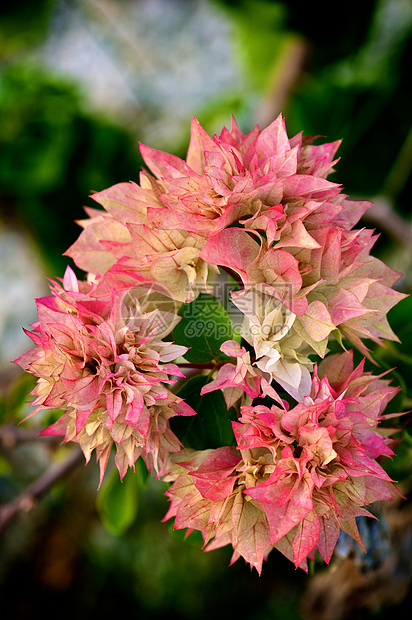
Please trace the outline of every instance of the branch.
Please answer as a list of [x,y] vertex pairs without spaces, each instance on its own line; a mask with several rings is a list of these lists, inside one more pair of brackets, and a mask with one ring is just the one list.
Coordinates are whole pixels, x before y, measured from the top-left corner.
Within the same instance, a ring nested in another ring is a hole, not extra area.
[[41,429],[32,427],[28,428],[22,427],[17,427],[12,424],[6,424],[0,427],[0,449],[4,447],[7,450],[14,450],[15,447],[23,443],[40,442],[47,444],[57,444],[61,442],[61,437],[49,435],[45,436],[40,436],[39,434]]
[[374,200],[372,207],[363,215],[363,219],[375,224],[382,230],[389,234],[393,239],[410,252],[412,247],[412,228],[409,222],[406,221],[393,210],[390,200],[382,196],[372,200]]
[[6,530],[17,517],[22,513],[26,513],[30,511],[41,497],[46,494],[55,483],[66,476],[81,463],[84,458],[83,454],[80,448],[75,448],[70,453],[66,460],[61,463],[54,464],[36,480],[30,485],[16,498],[0,508],[0,537],[4,534]]
[[302,37],[297,36],[290,36],[275,64],[273,72],[270,78],[269,88],[261,102],[256,114],[256,120],[262,128],[267,126],[283,111],[290,96],[304,72],[310,51],[308,42]]

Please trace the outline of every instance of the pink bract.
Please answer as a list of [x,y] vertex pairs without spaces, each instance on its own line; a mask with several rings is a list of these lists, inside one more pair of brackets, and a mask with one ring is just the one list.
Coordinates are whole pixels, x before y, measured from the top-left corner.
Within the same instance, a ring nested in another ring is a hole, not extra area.
[[345,531],[362,545],[355,518],[362,515],[372,516],[366,507],[375,501],[393,499],[397,492],[388,475],[375,459],[379,456],[394,454],[388,445],[391,440],[376,428],[387,403],[398,391],[385,380],[363,371],[363,362],[354,370],[350,352],[328,358],[313,375],[310,396],[292,408],[278,402],[270,407],[264,405],[242,406],[239,421],[233,423],[237,447],[186,453],[184,458],[172,457],[166,480],[173,482],[167,494],[172,503],[166,518],[175,516],[175,528],[199,529],[209,549],[231,543],[234,549],[233,561],[241,556],[260,572],[264,558],[274,546],[298,566],[307,571],[307,558],[313,558],[316,550],[329,563],[341,530]]
[[[288,137],[284,119],[280,116],[263,131],[258,126],[244,135],[232,118],[232,130],[223,129],[219,136],[210,137],[195,118],[192,122],[191,137],[186,160],[143,145],[139,147],[149,171],[141,172],[140,183],[121,183],[92,196],[105,210],[87,209],[90,219],[81,222],[84,231],[67,253],[82,268],[98,279],[93,295],[105,296],[113,289],[122,291],[137,285],[158,286],[177,302],[192,301],[201,292],[213,292],[214,274],[223,268],[236,273],[244,289],[261,286],[297,317],[289,336],[299,338],[310,350],[323,358],[333,334],[346,338],[366,356],[371,355],[363,340],[369,338],[382,345],[382,338],[397,340],[386,320],[387,311],[404,296],[391,288],[400,275],[369,255],[375,239],[369,231],[352,229],[369,206],[369,201],[349,201],[339,185],[326,179],[333,169],[339,142],[315,145],[313,138]],[[292,379],[291,394],[295,397],[307,379],[306,370],[305,377]]]
[[[232,562],[241,557],[260,573],[264,559],[274,547],[304,570],[317,551],[328,563],[342,529],[362,545],[355,517],[369,514],[369,503],[393,498],[397,491],[377,459],[391,454],[390,429],[378,429],[386,404],[397,391],[385,378],[364,371],[364,361],[354,369],[352,351],[327,356],[333,346],[346,340],[373,362],[367,341],[383,346],[385,339],[397,340],[386,319],[389,309],[405,296],[392,288],[400,275],[370,254],[377,237],[364,227],[354,228],[371,203],[351,200],[328,177],[334,170],[339,142],[314,145],[316,138],[288,135],[281,115],[267,127],[244,134],[233,119],[231,128],[211,137],[194,118],[186,160],[140,144],[140,150],[148,170],[142,170],[138,183],[120,183],[91,196],[101,208],[85,208],[88,218],[79,222],[84,229],[67,253],[88,276],[82,283],[69,267],[61,283],[51,283],[51,295],[37,301],[38,319],[28,334],[37,346],[15,361],[39,379],[33,391],[35,411],[59,408],[62,416],[42,434],[55,434],[80,444],[87,461],[95,450],[102,480],[112,448],[121,479],[141,456],[149,469],[172,484],[167,493],[176,529],[200,530],[208,551],[229,544],[233,547]],[[221,389],[230,413],[218,411],[215,419],[233,429],[233,445],[215,447],[197,451],[182,445],[169,422],[173,416],[193,416],[197,412],[179,396],[177,379],[187,380],[181,369],[186,368],[188,378],[200,373],[203,387],[191,402],[199,402],[202,396]],[[219,285],[230,285],[231,302],[240,325],[238,334],[225,307],[217,319],[208,315],[208,304],[196,312],[196,337],[185,332],[180,341],[193,347],[186,359],[187,347],[172,343],[172,331],[191,302],[203,293],[218,296]]]
[[179,319],[174,315],[150,309],[150,292],[145,289],[135,289],[128,299],[114,291],[109,299],[96,299],[90,296],[94,286],[77,282],[73,272],[68,267],[62,286],[55,284],[51,287],[53,295],[37,300],[39,320],[28,334],[38,346],[15,361],[26,370],[39,378],[34,389],[36,411],[53,408],[62,409],[64,413],[55,424],[45,430],[43,434],[63,434],[66,441],[78,441],[88,461],[95,448],[103,477],[112,445],[117,447],[116,464],[122,477],[141,455],[150,470],[163,471],[169,451],[178,452],[181,444],[170,429],[168,419],[175,415],[192,415],[196,412],[168,389],[182,373],[177,365],[170,362],[186,352],[187,348],[163,340]]

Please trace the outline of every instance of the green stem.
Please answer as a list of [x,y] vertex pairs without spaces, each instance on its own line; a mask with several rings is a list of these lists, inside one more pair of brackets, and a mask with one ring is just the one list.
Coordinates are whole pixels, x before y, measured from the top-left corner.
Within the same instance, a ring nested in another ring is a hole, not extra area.
[[202,369],[207,369],[209,368],[214,369],[217,365],[212,362],[208,362],[210,363],[180,363],[178,364],[179,368],[183,368]]

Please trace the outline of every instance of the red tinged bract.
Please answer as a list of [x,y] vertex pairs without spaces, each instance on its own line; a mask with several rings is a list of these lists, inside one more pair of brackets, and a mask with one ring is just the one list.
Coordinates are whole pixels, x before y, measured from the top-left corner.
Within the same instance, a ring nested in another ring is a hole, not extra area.
[[[393,288],[400,275],[370,254],[377,236],[357,223],[372,203],[350,200],[329,177],[334,170],[339,142],[315,145],[316,138],[299,135],[289,138],[282,115],[267,127],[244,134],[235,122],[212,138],[194,117],[186,160],[140,144],[146,169],[141,171],[139,183],[121,183],[92,195],[99,208],[87,208],[79,238],[66,253],[88,276],[81,283],[69,267],[61,284],[52,283],[51,295],[37,301],[38,319],[28,334],[37,346],[15,361],[38,379],[34,392],[34,411],[61,409],[60,418],[43,432],[79,443],[88,461],[94,450],[103,476],[112,448],[121,479],[141,456],[150,471],[170,482],[168,518],[175,518],[175,528],[201,531],[207,551],[228,544],[233,547],[233,561],[241,557],[260,573],[264,559],[274,547],[304,570],[317,551],[328,563],[342,529],[361,544],[355,517],[369,515],[368,504],[393,498],[397,490],[377,459],[391,455],[390,429],[380,430],[386,404],[397,391],[385,378],[364,371],[364,361],[354,369],[352,351],[330,356],[333,346],[353,346],[374,363],[368,342],[383,346],[385,340],[397,340],[387,321],[387,312],[406,295]],[[198,417],[169,424],[174,416],[195,416],[198,407]]]
[[52,295],[38,300],[37,305],[39,318],[29,335],[38,347],[21,356],[16,362],[39,379],[32,393],[36,398],[33,403],[37,410],[55,408],[63,410],[63,414],[54,425],[44,430],[42,434],[64,435],[64,440],[78,442],[88,460],[95,449],[103,477],[112,446],[116,446],[116,464],[122,478],[141,455],[150,471],[163,472],[169,452],[180,452],[181,444],[169,427],[169,418],[176,415],[194,415],[195,411],[168,388],[183,374],[173,360],[186,352],[187,348],[160,339],[168,334],[179,319],[173,314],[150,308],[150,291],[136,288],[128,298],[113,292],[110,298],[97,300],[90,296],[94,285],[78,282],[72,270],[68,268],[62,285],[52,284]]
[[[201,292],[213,293],[214,278],[223,268],[237,273],[240,284],[239,294],[262,289],[297,318],[283,340],[276,340],[264,355],[257,354],[257,366],[272,380],[278,381],[294,398],[300,400],[307,395],[310,364],[308,354],[326,356],[329,339],[345,337],[366,356],[371,357],[365,338],[382,345],[383,339],[397,340],[386,319],[387,311],[405,296],[392,288],[400,275],[369,254],[376,239],[369,230],[353,228],[371,203],[348,200],[338,184],[326,179],[334,169],[339,142],[317,145],[300,134],[289,139],[284,118],[280,116],[262,131],[258,126],[244,135],[232,118],[231,130],[223,129],[219,136],[210,137],[195,118],[192,122],[191,137],[186,160],[143,145],[139,147],[149,171],[142,171],[139,184],[121,183],[92,196],[105,210],[87,209],[89,219],[80,222],[85,229],[67,254],[96,280],[93,296],[107,296],[111,290],[126,291],[134,286],[160,287],[177,303],[193,301]],[[289,357],[292,351],[299,351],[298,360]]]
[[201,531],[208,549],[230,544],[234,547],[234,560],[241,556],[261,573],[263,559],[274,546],[297,566],[307,570],[307,558],[313,558],[316,550],[328,563],[342,529],[363,545],[356,524],[356,516],[371,515],[366,507],[375,501],[393,499],[398,492],[386,472],[376,461],[378,456],[394,454],[389,446],[391,440],[377,428],[387,403],[399,390],[390,386],[386,380],[363,371],[363,363],[353,370],[352,353],[330,356],[313,374],[310,395],[292,408],[278,402],[269,407],[265,405],[242,406],[239,421],[233,423],[237,447],[186,453],[184,459],[179,456],[172,457],[166,479],[173,482],[167,494],[172,503],[166,518],[175,517],[175,528],[197,529]]

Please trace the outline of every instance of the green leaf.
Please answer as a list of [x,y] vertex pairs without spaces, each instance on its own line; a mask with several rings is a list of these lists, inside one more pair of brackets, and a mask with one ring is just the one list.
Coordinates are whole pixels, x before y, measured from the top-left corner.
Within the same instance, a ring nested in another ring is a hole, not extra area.
[[182,318],[178,325],[173,329],[173,339],[176,344],[191,347],[184,357],[189,363],[207,363],[217,359],[228,359],[220,350],[220,346],[226,341],[234,338],[233,327],[228,314],[216,298],[208,294],[200,294],[197,299],[192,302],[182,305],[178,313]]
[[151,477],[146,465],[142,458],[140,458],[136,461],[135,466],[136,482],[141,489],[147,488],[150,478]]
[[116,468],[114,468],[109,477],[105,480],[97,497],[97,509],[104,525],[114,535],[119,536],[123,534],[130,526],[136,518],[138,505],[138,481],[133,471],[129,469],[122,481]]
[[407,337],[412,334],[410,319],[412,311],[412,296],[410,295],[390,309],[387,315],[388,320],[392,328],[398,336],[399,332],[401,335],[400,339],[403,343],[404,335]]
[[170,420],[171,428],[181,441],[185,447],[200,450],[225,446],[234,444],[234,436],[231,421],[236,419],[236,413],[233,407],[228,410],[221,389],[204,395],[200,395],[201,389],[208,383],[209,378],[205,376],[196,376],[189,379],[178,392],[179,397],[183,398],[197,413],[197,415],[188,417],[178,416]]

